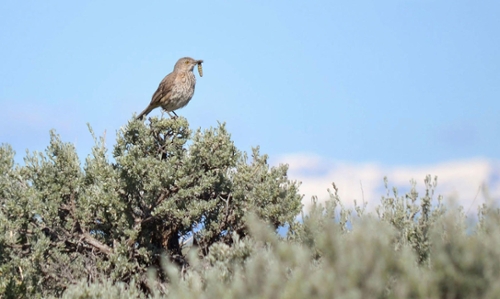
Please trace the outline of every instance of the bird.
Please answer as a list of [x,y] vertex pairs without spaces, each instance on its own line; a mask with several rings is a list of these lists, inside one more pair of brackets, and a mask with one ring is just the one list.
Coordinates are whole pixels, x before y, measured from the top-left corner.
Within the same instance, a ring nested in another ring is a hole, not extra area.
[[200,76],[202,76],[201,69],[202,60],[196,60],[190,57],[183,57],[177,61],[172,72],[165,76],[159,85],[152,97],[150,104],[137,117],[138,121],[148,114],[154,109],[158,107],[162,107],[167,112],[171,118],[175,118],[169,113],[172,112],[177,118],[177,114],[174,111],[187,105],[192,98],[195,90],[196,79],[193,72],[194,66],[198,65]]

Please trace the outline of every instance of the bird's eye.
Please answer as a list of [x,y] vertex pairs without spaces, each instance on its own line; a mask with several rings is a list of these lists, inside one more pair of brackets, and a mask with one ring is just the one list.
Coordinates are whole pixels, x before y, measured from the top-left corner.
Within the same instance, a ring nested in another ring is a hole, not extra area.
[[189,61],[187,60],[186,59],[185,64],[189,64]]

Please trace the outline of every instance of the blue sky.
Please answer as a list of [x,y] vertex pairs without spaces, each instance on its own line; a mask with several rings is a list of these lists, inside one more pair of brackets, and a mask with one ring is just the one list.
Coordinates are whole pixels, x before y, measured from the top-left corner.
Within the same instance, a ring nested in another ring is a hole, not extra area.
[[[417,166],[450,161],[478,158],[499,160],[500,153],[500,1],[395,0],[391,1],[210,1],[185,2],[181,1],[21,1],[0,1],[0,100],[2,111],[0,122],[0,141],[13,145],[19,162],[27,150],[42,150],[48,145],[50,129],[54,129],[67,141],[75,143],[83,161],[93,143],[86,126],[87,121],[99,135],[106,130],[108,145],[114,144],[116,131],[135,114],[145,109],[162,78],[171,71],[177,59],[185,55],[204,60],[204,77],[198,78],[195,96],[188,106],[176,112],[188,119],[193,128],[215,126],[217,121],[226,122],[238,148],[248,151],[256,144],[273,158],[299,153],[317,155],[328,159],[358,163],[379,163],[390,166],[403,165]],[[160,115],[159,108],[151,114]]]

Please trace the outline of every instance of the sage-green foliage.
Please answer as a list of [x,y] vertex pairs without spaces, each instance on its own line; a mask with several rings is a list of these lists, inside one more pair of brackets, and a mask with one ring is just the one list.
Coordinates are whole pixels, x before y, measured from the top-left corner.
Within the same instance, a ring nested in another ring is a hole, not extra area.
[[169,119],[152,118],[149,124],[133,120],[119,131],[113,152],[114,162],[109,161],[104,138],[96,139],[96,145],[82,167],[73,145],[63,141],[52,131],[50,144],[44,153],[31,153],[26,156],[24,166],[14,165],[14,153],[8,145],[0,147],[0,248],[1,270],[0,291],[7,297],[60,295],[69,285],[77,285],[83,281],[90,283],[101,281],[125,283],[147,291],[147,271],[150,267],[159,269],[162,255],[182,267],[186,267],[186,248],[194,245],[206,254],[213,243],[231,245],[233,234],[244,238],[248,233],[245,216],[248,211],[253,211],[261,218],[272,224],[274,229],[293,221],[301,207],[297,183],[288,180],[286,164],[271,168],[267,163],[267,157],[254,148],[250,159],[235,147],[223,124],[207,130],[192,133],[185,118]]
[[[434,194],[438,179],[429,176],[424,179],[425,193],[418,194],[415,181],[411,181],[412,188],[404,194],[386,184],[387,191],[372,213],[367,212],[365,203],[348,208],[343,205],[334,184],[328,200],[321,204],[314,197],[310,210],[302,213],[297,183],[287,180],[287,166],[269,167],[266,156],[253,149],[251,160],[235,148],[224,126],[191,133],[185,119],[152,119],[148,125],[134,120],[118,133],[113,162],[107,157],[104,138],[96,139],[96,145],[82,167],[72,145],[60,141],[57,135],[51,133],[51,142],[45,154],[27,154],[24,166],[15,165],[12,150],[7,144],[0,147],[0,290],[5,298],[29,297],[84,298],[448,298],[500,298],[500,212],[491,205],[480,206],[477,222],[472,224],[460,208],[443,205],[442,199]],[[289,227],[286,236],[276,234],[277,228],[284,225]]]

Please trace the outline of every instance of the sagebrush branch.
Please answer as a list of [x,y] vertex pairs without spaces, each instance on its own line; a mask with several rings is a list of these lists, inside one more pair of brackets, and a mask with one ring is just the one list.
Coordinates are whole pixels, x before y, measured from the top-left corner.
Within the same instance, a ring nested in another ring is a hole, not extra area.
[[102,252],[108,255],[109,255],[112,253],[112,249],[108,246],[102,243],[93,237],[92,236],[90,233],[86,232],[82,234],[83,235],[86,242],[98,249]]

